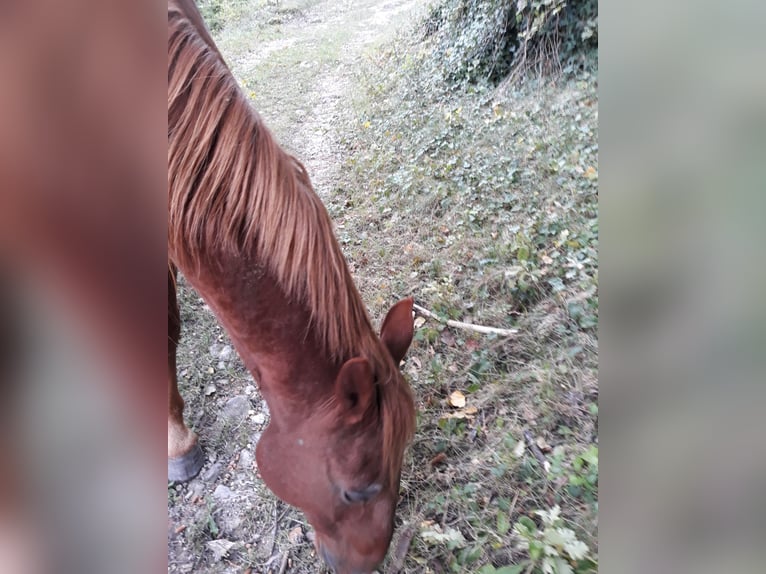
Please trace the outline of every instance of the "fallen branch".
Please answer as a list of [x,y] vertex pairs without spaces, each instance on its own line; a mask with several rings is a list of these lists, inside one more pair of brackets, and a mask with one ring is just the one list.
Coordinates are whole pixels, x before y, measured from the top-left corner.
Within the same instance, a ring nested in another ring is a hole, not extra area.
[[267,564],[275,560],[278,556],[276,551],[277,547],[277,541],[279,530],[280,522],[286,513],[288,509],[284,509],[281,513],[277,512],[280,510],[281,504],[279,500],[276,500],[274,504],[273,514],[274,520],[274,526],[272,538],[272,545],[269,562]]
[[525,430],[523,433],[524,437],[528,444],[529,448],[536,458],[542,467],[545,468],[546,459],[542,452],[539,448],[535,442],[534,438],[528,430]]
[[413,521],[401,534],[398,540],[391,564],[387,574],[398,574],[402,571],[409,547],[417,529],[417,521]]
[[288,562],[289,552],[290,551],[286,551],[283,556],[278,573],[279,574],[283,574],[286,570]]
[[[502,336],[512,336],[518,334],[518,329],[505,329],[478,325],[447,319],[446,324],[451,327],[469,330],[485,334],[496,334]],[[443,322],[445,321],[439,317],[434,313],[423,307],[413,303],[413,308],[424,316]]]

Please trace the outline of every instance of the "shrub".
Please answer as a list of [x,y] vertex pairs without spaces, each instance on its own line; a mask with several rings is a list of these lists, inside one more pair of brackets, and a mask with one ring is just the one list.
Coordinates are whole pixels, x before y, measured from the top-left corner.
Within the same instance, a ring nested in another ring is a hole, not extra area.
[[453,83],[487,81],[495,85],[503,80],[519,78],[531,69],[543,75],[557,72],[572,73],[592,64],[595,60],[598,43],[597,24],[598,0],[450,0],[442,0],[432,7],[422,26],[424,36],[432,38],[434,43],[433,59],[447,80]]

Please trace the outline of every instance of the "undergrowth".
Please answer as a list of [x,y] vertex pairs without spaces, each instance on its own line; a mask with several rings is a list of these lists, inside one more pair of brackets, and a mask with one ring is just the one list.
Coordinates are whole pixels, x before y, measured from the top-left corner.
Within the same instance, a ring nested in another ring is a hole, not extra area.
[[[364,296],[379,317],[391,302],[380,295],[411,296],[441,319],[418,319],[416,336],[405,369],[414,387],[419,407],[418,431],[403,473],[401,520],[418,526],[404,571],[503,572],[592,572],[597,568],[598,452],[597,324],[598,320],[598,122],[596,77],[588,68],[558,81],[531,78],[498,88],[488,82],[454,85],[431,73],[432,41],[424,37],[432,18],[370,58],[359,78],[360,90],[355,104],[358,125],[346,138],[349,159],[342,182],[326,202]],[[447,319],[520,330],[509,339],[444,327]],[[449,399],[456,390],[466,397],[466,405],[458,409]],[[560,536],[578,550],[569,554]]]
[[446,80],[453,83],[486,81],[492,83],[522,78],[531,71],[548,75],[562,72],[570,75],[585,69],[594,69],[598,43],[597,24],[598,0],[440,0],[433,5],[419,31],[432,48],[432,56],[424,62],[431,68],[430,73],[443,76]]

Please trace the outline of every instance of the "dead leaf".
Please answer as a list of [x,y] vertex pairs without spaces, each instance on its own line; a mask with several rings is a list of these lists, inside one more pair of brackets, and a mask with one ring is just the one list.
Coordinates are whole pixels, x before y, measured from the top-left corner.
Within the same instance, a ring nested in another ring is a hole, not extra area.
[[536,419],[536,415],[534,411],[527,405],[523,405],[521,408],[522,414],[525,420],[534,426]]
[[179,534],[184,531],[187,527],[187,525],[179,525],[175,530],[175,534]]
[[464,419],[473,420],[478,409],[474,407],[468,407],[468,408],[442,414],[439,419]]
[[430,462],[430,466],[435,466],[446,463],[447,457],[445,453],[441,452],[432,458]]
[[472,352],[478,349],[480,345],[479,344],[478,342],[472,339],[467,339],[464,346],[467,352]]
[[417,330],[418,329],[424,325],[426,321],[427,320],[423,317],[419,317],[414,320],[414,326]]
[[442,529],[439,524],[434,524],[421,530],[421,538],[427,543],[431,545],[437,545],[448,544],[454,548],[463,548],[466,544],[466,540],[460,531],[452,527],[446,526]]
[[513,454],[515,458],[520,458],[523,456],[525,448],[526,447],[525,442],[523,438],[521,438],[517,443],[513,450]]
[[461,408],[465,407],[466,403],[466,397],[461,391],[457,390],[451,393],[449,397],[449,404],[454,407]]
[[303,532],[301,526],[299,525],[289,531],[287,536],[289,541],[293,544],[299,544],[303,539]]
[[206,546],[213,554],[215,562],[221,561],[237,543],[224,539],[219,539],[206,542]]
[[441,341],[446,345],[453,348],[456,344],[456,339],[454,335],[449,331],[445,329],[440,336]]
[[536,443],[539,449],[543,452],[550,452],[553,448],[545,441],[544,437],[540,436],[536,438]]
[[595,168],[591,166],[589,166],[585,171],[585,177],[592,180],[597,178],[598,174]]
[[397,574],[402,571],[405,559],[411,542],[416,530],[415,524],[410,524],[401,534],[398,540],[388,572],[392,574]]

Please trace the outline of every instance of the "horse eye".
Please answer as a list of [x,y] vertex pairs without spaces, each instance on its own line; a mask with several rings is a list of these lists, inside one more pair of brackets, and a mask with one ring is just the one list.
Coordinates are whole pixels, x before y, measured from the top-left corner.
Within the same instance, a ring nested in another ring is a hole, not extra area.
[[350,504],[368,501],[380,492],[381,488],[381,484],[374,484],[362,490],[341,490],[341,496],[344,502]]

